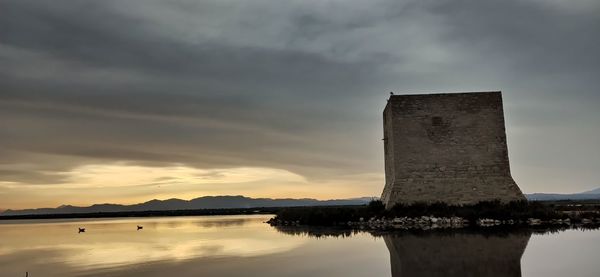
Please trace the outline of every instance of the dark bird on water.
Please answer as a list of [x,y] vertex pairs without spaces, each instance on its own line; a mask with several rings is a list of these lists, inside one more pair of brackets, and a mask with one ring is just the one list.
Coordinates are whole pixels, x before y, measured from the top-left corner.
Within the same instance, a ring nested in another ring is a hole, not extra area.
[[77,228],[79,229],[78,233],[80,233],[85,232],[85,228]]
[[143,229],[143,226],[137,225],[137,230],[139,230]]

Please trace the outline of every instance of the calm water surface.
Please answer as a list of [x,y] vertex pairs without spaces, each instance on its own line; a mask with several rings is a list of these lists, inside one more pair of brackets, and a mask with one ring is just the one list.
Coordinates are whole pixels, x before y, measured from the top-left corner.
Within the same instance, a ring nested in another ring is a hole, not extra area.
[[[30,277],[45,276],[171,276],[175,277],[196,276],[455,276],[600,276],[600,231],[583,231],[573,230],[541,235],[525,231],[497,234],[486,234],[462,232],[449,233],[429,232],[414,234],[372,235],[365,232],[336,237],[324,236],[317,237],[292,230],[278,230],[264,223],[270,216],[226,216],[56,220],[36,220],[0,221],[0,276],[24,276],[27,270]],[[77,227],[85,227],[87,232],[79,234]],[[143,230],[136,231],[136,225],[143,225]]]

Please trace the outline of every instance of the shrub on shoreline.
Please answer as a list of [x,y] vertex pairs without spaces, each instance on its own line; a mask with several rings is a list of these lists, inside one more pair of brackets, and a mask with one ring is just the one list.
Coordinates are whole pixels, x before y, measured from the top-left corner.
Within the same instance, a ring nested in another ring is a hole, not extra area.
[[505,203],[498,201],[487,201],[469,205],[450,205],[441,202],[429,203],[399,204],[390,209],[386,209],[381,201],[375,199],[365,206],[309,207],[297,207],[281,209],[273,220],[292,222],[299,225],[328,226],[345,225],[349,222],[356,222],[373,218],[417,217],[424,216],[447,217],[460,217],[473,222],[481,218],[491,218],[499,220],[520,220],[525,221],[529,218],[535,218],[543,220],[570,218],[567,214],[557,211],[553,205],[546,205],[539,202],[517,201]]

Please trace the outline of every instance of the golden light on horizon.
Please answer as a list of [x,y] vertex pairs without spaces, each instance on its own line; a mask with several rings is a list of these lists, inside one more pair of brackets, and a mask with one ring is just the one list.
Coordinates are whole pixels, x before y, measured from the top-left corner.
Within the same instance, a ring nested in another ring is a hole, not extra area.
[[212,184],[224,184],[253,182],[274,179],[280,180],[283,179],[293,182],[306,182],[305,178],[299,175],[285,170],[269,168],[251,167],[222,168],[212,169],[199,169],[182,165],[178,165],[162,167],[152,167],[136,165],[132,165],[125,163],[116,163],[105,165],[86,165],[78,167],[68,173],[69,179],[68,183],[59,185],[66,187],[72,186],[105,187],[122,187],[185,184],[195,184],[199,185]]
[[41,184],[32,184],[12,182],[0,182],[0,193],[5,194],[8,201],[2,202],[2,209],[16,209],[50,207],[65,205],[85,206],[104,203],[125,204],[141,203],[153,199],[162,199],[177,198],[187,200],[203,196],[232,195],[241,195],[249,197],[294,198],[307,198],[326,199],[371,196],[370,190],[380,185],[382,176],[378,174],[361,174],[349,176],[342,176],[338,179],[314,180],[288,170],[263,167],[241,167],[201,169],[181,164],[165,166],[146,166],[123,162],[102,164],[89,164],[76,167],[68,171],[60,173],[63,181],[59,183]]

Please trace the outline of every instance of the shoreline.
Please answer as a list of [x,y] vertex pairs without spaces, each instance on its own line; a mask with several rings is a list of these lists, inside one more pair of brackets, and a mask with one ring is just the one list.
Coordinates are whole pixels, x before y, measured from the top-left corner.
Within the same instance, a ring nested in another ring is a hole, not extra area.
[[47,219],[75,219],[79,218],[83,219],[90,218],[118,218],[137,217],[141,218],[146,217],[164,217],[187,216],[208,216],[231,215],[250,215],[271,214],[275,214],[283,208],[281,207],[258,207],[254,208],[233,208],[211,209],[185,210],[144,211],[134,211],[112,212],[82,213],[60,214],[42,214],[18,215],[0,216],[0,221],[9,220]]
[[353,229],[380,230],[435,229],[462,229],[468,227],[486,228],[496,226],[588,226],[600,225],[600,205],[590,205],[584,206],[571,203],[564,205],[558,205],[553,202],[547,203],[520,201],[516,201],[504,203],[499,201],[487,201],[469,205],[450,205],[443,203],[424,203],[402,204],[386,209],[381,201],[372,201],[367,206],[357,207],[299,207],[282,209],[271,219],[267,223],[273,226],[332,226]]
[[303,225],[298,221],[283,221],[273,218],[266,222],[264,222],[275,228],[287,228],[292,229],[297,228],[300,230],[304,228],[329,228],[342,230],[361,231],[396,231],[419,230],[423,231],[434,230],[463,230],[467,229],[474,230],[479,230],[499,228],[510,229],[538,229],[551,231],[552,230],[581,229],[600,229],[600,218],[590,219],[585,218],[580,221],[572,221],[568,218],[564,220],[562,219],[556,219],[544,220],[532,218],[525,221],[521,220],[501,220],[485,218],[479,219],[474,222],[468,220],[460,217],[444,217],[422,216],[420,217],[384,218],[378,219],[374,217],[368,220],[349,221],[344,224],[340,224],[331,226],[315,225]]

